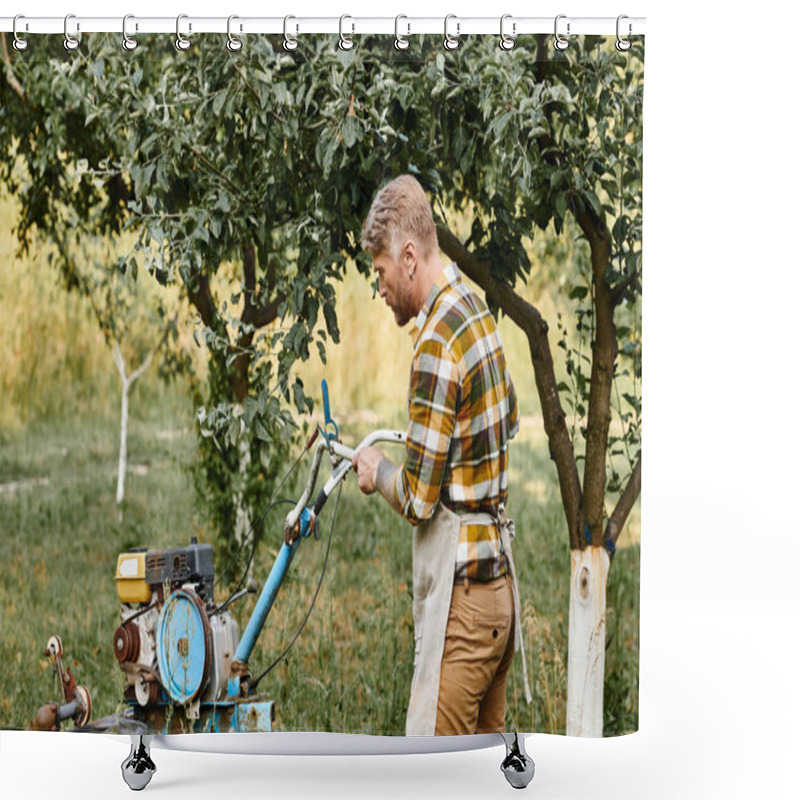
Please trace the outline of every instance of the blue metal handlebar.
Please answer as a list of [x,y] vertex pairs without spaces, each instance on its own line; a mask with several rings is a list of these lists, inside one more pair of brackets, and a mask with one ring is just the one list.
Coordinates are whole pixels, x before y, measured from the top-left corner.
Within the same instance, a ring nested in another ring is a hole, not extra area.
[[304,509],[299,520],[300,526],[299,534],[289,546],[285,541],[278,554],[252,614],[240,641],[233,660],[246,664],[252,652],[259,634],[265,622],[299,545],[300,539],[310,536],[312,528],[311,522],[312,518],[309,509]]
[[[338,427],[331,416],[327,384],[323,379],[322,384],[325,430],[320,428],[326,443],[318,442],[307,485],[299,502],[286,518],[286,529],[295,533],[287,536],[278,554],[234,655],[233,661],[246,666],[256,642],[269,614],[301,540],[312,534],[316,516],[333,490],[344,478],[351,466],[357,450],[378,442],[405,443],[406,434],[398,431],[378,430],[369,435],[354,451],[338,442]],[[339,464],[317,498],[313,508],[306,507],[315,484],[323,450],[328,450],[334,462]],[[238,695],[240,686],[238,678],[232,677],[229,683],[229,696]],[[343,461],[335,462],[334,456]]]
[[[325,419],[325,428],[324,433],[326,441],[329,441],[329,437],[335,440],[338,440],[339,436],[338,426],[331,416],[328,389],[326,380],[323,378],[322,383],[323,407]],[[329,432],[329,427],[333,425],[333,431]]]

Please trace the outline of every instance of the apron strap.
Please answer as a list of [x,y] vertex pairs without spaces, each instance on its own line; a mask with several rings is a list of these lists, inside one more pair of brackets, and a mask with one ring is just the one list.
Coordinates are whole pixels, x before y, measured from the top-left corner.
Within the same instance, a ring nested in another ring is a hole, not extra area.
[[520,652],[522,663],[523,678],[526,701],[530,705],[532,698],[528,676],[521,622],[521,607],[519,595],[519,590],[511,543],[515,537],[515,528],[514,521],[507,518],[504,504],[500,503],[496,517],[487,512],[467,513],[458,513],[459,518],[462,524],[484,525],[496,525],[500,533],[501,543],[506,556],[512,583],[512,589],[515,614],[515,650]]

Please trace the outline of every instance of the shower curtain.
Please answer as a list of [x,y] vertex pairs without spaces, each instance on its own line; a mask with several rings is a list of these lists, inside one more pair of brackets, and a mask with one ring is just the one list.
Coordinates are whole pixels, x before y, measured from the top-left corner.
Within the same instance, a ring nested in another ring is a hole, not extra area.
[[[125,732],[316,731],[404,735],[415,656],[411,526],[378,495],[363,496],[353,475],[314,508],[321,488],[343,463],[332,442],[352,449],[375,429],[405,432],[412,342],[381,301],[373,260],[361,245],[362,227],[378,190],[400,175],[414,176],[431,204],[441,255],[495,316],[519,408],[519,430],[510,445],[508,515],[515,521],[518,647],[507,677],[505,730],[600,736],[638,729],[639,570],[641,455],[642,117],[644,44],[608,36],[488,35],[411,37],[302,35],[177,36],[176,45],[164,36],[143,36],[124,49],[117,34],[85,34],[70,50],[57,36],[37,37],[22,50],[4,33],[0,87],[0,262],[3,290],[0,300],[0,662],[0,727]],[[300,502],[320,441],[326,442],[314,492]],[[385,456],[402,464],[403,444],[385,443]]]

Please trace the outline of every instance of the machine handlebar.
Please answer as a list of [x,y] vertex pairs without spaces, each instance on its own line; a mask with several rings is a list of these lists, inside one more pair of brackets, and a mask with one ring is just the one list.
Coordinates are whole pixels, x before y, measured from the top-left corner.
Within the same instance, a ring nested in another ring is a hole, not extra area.
[[333,439],[318,441],[307,484],[298,502],[286,517],[285,531],[294,532],[303,510],[307,507],[315,486],[324,450],[329,452],[334,470],[314,505],[314,510],[317,514],[333,490],[352,468],[352,462],[358,452],[366,447],[382,442],[389,443],[404,444],[406,440],[406,432],[384,429],[380,429],[373,432],[363,439],[354,450]]

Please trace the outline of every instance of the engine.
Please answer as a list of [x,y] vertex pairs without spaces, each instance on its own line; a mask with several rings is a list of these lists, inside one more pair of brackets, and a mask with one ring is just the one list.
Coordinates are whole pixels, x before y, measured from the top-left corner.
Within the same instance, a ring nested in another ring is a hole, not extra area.
[[114,652],[125,677],[125,698],[143,707],[169,702],[187,706],[200,701],[213,703],[226,695],[230,664],[238,644],[238,626],[228,610],[214,604],[214,571],[212,546],[199,543],[193,538],[189,546],[162,550],[132,549],[118,556],[116,583],[121,606],[121,622],[114,634]]

